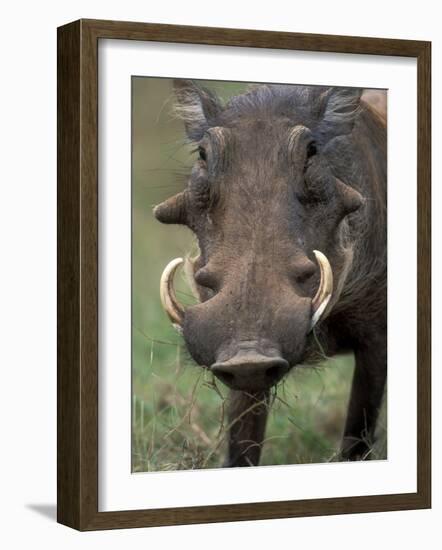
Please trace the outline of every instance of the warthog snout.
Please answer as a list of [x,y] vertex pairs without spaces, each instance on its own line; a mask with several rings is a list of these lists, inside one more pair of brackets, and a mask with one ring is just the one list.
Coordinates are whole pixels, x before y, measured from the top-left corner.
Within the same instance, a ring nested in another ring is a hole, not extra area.
[[282,379],[289,369],[289,365],[287,361],[282,358],[277,356],[271,357],[264,355],[253,349],[241,350],[228,360],[219,362],[212,365],[210,370],[225,384],[231,388],[236,390],[251,391],[257,391],[265,389],[275,384]]

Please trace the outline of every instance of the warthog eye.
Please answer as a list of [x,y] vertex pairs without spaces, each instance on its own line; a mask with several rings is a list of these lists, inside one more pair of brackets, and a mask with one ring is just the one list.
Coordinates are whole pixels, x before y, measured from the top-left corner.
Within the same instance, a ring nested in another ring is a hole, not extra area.
[[198,147],[199,159],[205,162],[207,160],[207,156],[205,148],[201,146]]
[[317,151],[316,141],[312,141],[308,144],[307,149],[307,159],[311,158],[312,156],[316,155]]
[[313,207],[322,204],[326,203],[325,202],[324,198],[313,193],[301,193],[296,195],[298,200],[300,204],[306,207]]

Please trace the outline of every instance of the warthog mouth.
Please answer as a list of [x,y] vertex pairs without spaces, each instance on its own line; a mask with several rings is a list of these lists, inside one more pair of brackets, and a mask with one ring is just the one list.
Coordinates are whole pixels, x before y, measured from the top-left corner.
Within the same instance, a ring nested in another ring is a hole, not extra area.
[[[164,270],[160,282],[160,296],[163,308],[176,329],[181,333],[185,314],[185,310],[177,299],[174,288],[174,277],[178,267],[184,262],[184,258],[176,258],[169,263]],[[326,256],[318,250],[313,251],[320,269],[320,283],[317,291],[312,301],[312,313],[310,326],[310,330],[315,326],[323,315],[331,298],[333,290],[333,275],[331,266]]]
[[[305,308],[305,316],[296,320],[286,316],[284,327],[297,326],[297,334],[289,353],[278,344],[281,335],[277,333],[266,335],[266,339],[258,338],[254,340],[237,340],[242,337],[238,333],[223,334],[222,338],[211,337],[208,331],[213,323],[218,326],[228,325],[228,320],[222,323],[219,317],[215,323],[209,312],[203,321],[199,318],[197,330],[188,330],[196,309],[211,304],[212,300],[201,303],[188,311],[179,303],[174,290],[174,277],[177,270],[184,260],[180,258],[171,261],[166,267],[161,278],[160,287],[160,294],[163,307],[174,327],[181,333],[186,322],[185,338],[188,346],[190,333],[192,333],[193,349],[188,349],[199,365],[205,365],[219,380],[232,389],[248,392],[255,392],[265,390],[277,384],[289,370],[291,365],[299,361],[302,351],[302,343],[307,335],[324,314],[331,297],[333,288],[333,277],[331,267],[325,255],[318,251],[314,251],[320,272],[319,286],[313,299],[303,298],[296,307]],[[205,340],[216,341],[212,352],[201,355],[199,348],[204,347]],[[191,275],[190,286],[194,285],[193,270],[187,270]],[[228,341],[223,341],[224,336]]]

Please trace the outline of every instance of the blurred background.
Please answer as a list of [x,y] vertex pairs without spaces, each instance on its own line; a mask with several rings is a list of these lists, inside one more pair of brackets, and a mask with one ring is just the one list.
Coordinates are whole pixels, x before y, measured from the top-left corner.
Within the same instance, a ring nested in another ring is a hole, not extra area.
[[[132,170],[132,264],[132,468],[133,472],[220,467],[223,461],[226,445],[225,401],[228,391],[206,371],[195,365],[184,349],[182,339],[175,331],[162,310],[159,294],[159,283],[162,271],[170,260],[196,251],[195,241],[190,231],[183,226],[164,225],[156,221],[152,213],[153,206],[183,189],[196,154],[192,152],[193,147],[185,144],[183,124],[172,116],[173,92],[171,79],[132,77],[132,145],[133,149]],[[260,465],[324,462],[336,460],[344,423],[354,364],[352,355],[334,357],[315,367],[293,369],[278,389],[269,417]],[[202,81],[201,84],[215,90],[225,100],[246,90],[246,83]],[[386,459],[386,423],[384,413],[380,421],[380,442],[373,451],[373,458]],[[177,275],[177,294],[183,303],[195,303],[182,275]]]

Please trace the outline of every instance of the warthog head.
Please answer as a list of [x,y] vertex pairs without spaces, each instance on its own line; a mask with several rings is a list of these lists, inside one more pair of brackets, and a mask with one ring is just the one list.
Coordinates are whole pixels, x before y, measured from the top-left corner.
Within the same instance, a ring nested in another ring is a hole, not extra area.
[[188,350],[196,362],[209,368],[223,382],[234,389],[252,392],[264,390],[278,382],[290,368],[303,360],[309,334],[314,326],[330,309],[346,265],[343,242],[346,216],[359,208],[363,201],[360,193],[334,175],[333,159],[340,140],[351,132],[359,105],[361,91],[357,89],[266,85],[234,98],[225,106],[210,92],[189,81],[178,80],[174,82],[178,101],[177,112],[184,121],[188,138],[196,144],[198,155],[185,190],[156,207],[155,216],[160,222],[186,225],[196,234],[201,254],[191,265],[191,277],[201,303],[184,309],[178,302],[173,287],[174,273],[183,260],[178,258],[166,267],[161,280],[161,296],[164,307],[174,325],[182,331]]

